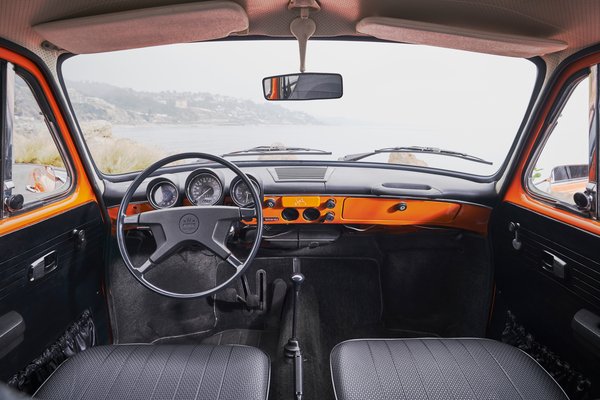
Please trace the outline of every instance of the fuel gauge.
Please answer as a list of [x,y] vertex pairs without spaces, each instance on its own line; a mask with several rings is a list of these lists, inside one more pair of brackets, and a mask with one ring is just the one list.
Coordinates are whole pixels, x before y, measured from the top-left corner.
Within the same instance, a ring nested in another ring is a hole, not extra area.
[[149,201],[152,206],[156,209],[169,208],[174,206],[177,202],[179,198],[179,191],[175,185],[175,184],[167,180],[161,180],[156,182],[151,185],[147,195]]

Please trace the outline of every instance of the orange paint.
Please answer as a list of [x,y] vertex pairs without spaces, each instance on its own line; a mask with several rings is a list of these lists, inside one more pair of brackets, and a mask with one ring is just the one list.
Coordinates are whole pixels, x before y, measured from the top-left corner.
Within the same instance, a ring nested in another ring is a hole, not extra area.
[[[368,220],[374,223],[384,223],[390,221],[398,222],[404,225],[410,225],[428,223],[448,223],[454,220],[460,208],[460,204],[442,202],[411,200],[407,201],[392,199],[379,199],[375,201],[369,198],[349,198],[345,200],[342,216],[342,219],[346,221],[357,221]],[[397,208],[400,204],[405,205],[406,209],[402,212]]]
[[[467,230],[486,235],[491,209],[482,206],[449,202],[422,200],[333,196],[320,196],[320,204],[314,207],[320,211],[321,219],[314,221],[306,221],[302,215],[306,207],[292,207],[297,209],[300,216],[296,221],[285,221],[281,215],[286,196],[267,196],[266,198],[275,200],[276,207],[270,208],[262,207],[266,224],[334,224],[367,225],[404,226],[418,225],[441,226]],[[408,208],[404,211],[395,211],[394,208],[401,202],[405,202]],[[334,208],[326,208],[325,204],[330,198],[336,202]],[[328,212],[334,213],[333,221],[322,221]]]
[[[300,217],[294,221],[286,221],[281,216],[286,196],[268,196],[264,199],[275,199],[276,206],[272,208],[263,207],[264,224],[336,224],[359,225],[375,225],[405,227],[418,225],[447,227],[467,230],[486,235],[491,209],[483,206],[440,201],[350,197],[336,196],[320,196],[321,202],[316,208],[320,211],[321,218],[315,221],[308,221],[303,218],[302,214],[307,207],[297,208]],[[129,205],[126,215],[130,215],[154,209],[149,203],[136,203]],[[108,209],[109,214],[114,228],[119,206],[115,206]],[[406,203],[407,207],[406,211],[393,211],[392,208],[401,202]],[[335,215],[333,221],[324,221],[324,217],[329,211]],[[324,204],[330,199],[335,200],[335,207],[327,208]]]
[[[150,203],[145,202],[143,203],[133,203],[128,205],[126,213],[128,216],[154,210],[154,209]],[[119,206],[114,206],[107,209],[111,223],[111,230],[113,234],[116,234],[116,222],[119,210]]]
[[20,67],[26,70],[34,76],[42,90],[56,120],[58,131],[64,141],[66,150],[71,157],[73,169],[76,175],[76,185],[73,190],[68,196],[41,208],[10,217],[0,221],[0,236],[5,235],[12,232],[37,223],[62,213],[86,203],[96,201],[95,195],[86,174],[70,132],[53,93],[39,68],[30,60],[8,49],[0,48],[0,58]]
[[[137,203],[129,204],[127,208],[126,215],[130,216],[131,215],[138,214],[142,212],[151,211],[155,209],[148,203],[144,202],[145,203]],[[108,213],[112,223],[115,225],[118,214],[119,206],[108,207]]]
[[314,207],[319,207],[321,203],[321,200],[319,196],[286,196],[281,198],[281,203],[283,207],[303,208]]
[[279,84],[280,78],[276,77],[272,77],[274,78],[271,78],[271,92],[268,96],[269,101],[270,100],[276,100],[280,99],[279,90]]
[[558,209],[549,204],[543,202],[534,198],[526,192],[524,181],[524,176],[527,165],[527,161],[535,149],[536,142],[543,134],[543,125],[557,99],[561,89],[572,75],[583,69],[595,64],[600,63],[600,54],[594,54],[581,59],[571,65],[561,74],[551,92],[548,99],[541,112],[541,118],[537,121],[532,134],[525,147],[521,155],[520,160],[507,192],[503,200],[518,205],[530,210],[595,234],[600,234],[600,222],[580,216],[568,211]]

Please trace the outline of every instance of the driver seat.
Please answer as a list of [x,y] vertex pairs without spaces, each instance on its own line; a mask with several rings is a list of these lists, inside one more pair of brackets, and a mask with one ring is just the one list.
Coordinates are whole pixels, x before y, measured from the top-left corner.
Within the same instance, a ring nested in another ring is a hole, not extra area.
[[193,399],[202,400],[266,400],[268,395],[270,376],[270,362],[268,356],[257,348],[242,346],[180,345],[118,345],[93,347],[68,359],[54,372],[32,397],[47,400],[98,400],[102,399],[121,400],[130,399],[175,400]]

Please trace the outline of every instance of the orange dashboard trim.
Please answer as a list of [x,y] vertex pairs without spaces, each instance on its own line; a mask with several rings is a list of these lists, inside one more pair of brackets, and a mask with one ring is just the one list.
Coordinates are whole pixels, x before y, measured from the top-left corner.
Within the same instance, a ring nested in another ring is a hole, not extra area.
[[319,207],[321,203],[320,196],[286,196],[281,198],[281,203],[283,207],[307,208],[310,207]]
[[[293,221],[287,221],[282,218],[282,212],[285,208],[283,204],[291,204],[286,200],[286,196],[268,196],[264,198],[274,200],[275,207],[263,207],[265,224],[335,224],[358,225],[407,226],[437,226],[468,230],[483,235],[487,234],[488,225],[491,209],[483,206],[443,201],[425,200],[377,198],[338,196],[310,196],[321,200],[317,208],[321,217],[314,221],[307,221],[303,216],[304,211],[309,207],[293,207],[298,211],[299,217]],[[149,203],[138,203],[129,205],[127,215],[148,211],[153,209]],[[118,211],[118,205],[108,209],[114,227]],[[403,212],[396,208],[401,202],[407,206]],[[326,213],[332,213],[334,218],[330,221],[325,221]],[[327,200],[334,200],[335,204],[331,208],[327,207]],[[299,196],[289,196],[295,198]]]
[[49,84],[40,70],[32,61],[21,55],[4,48],[0,48],[0,58],[16,65],[26,70],[33,75],[39,84],[57,122],[58,131],[65,144],[65,149],[69,154],[72,161],[72,166],[76,176],[76,185],[68,196],[40,208],[9,217],[0,221],[0,236],[5,235],[45,220],[79,206],[91,202],[96,202],[96,198],[87,176],[82,162],[79,157],[75,143]]
[[531,196],[524,187],[523,177],[527,167],[527,163],[531,155],[535,150],[537,141],[544,133],[543,129],[545,122],[563,87],[571,76],[581,70],[595,64],[600,63],[600,54],[595,54],[583,58],[575,62],[564,70],[558,79],[549,96],[542,110],[541,115],[534,128],[533,132],[526,145],[522,153],[517,167],[504,199],[504,201],[517,205],[538,213],[598,235],[600,235],[600,222],[580,216],[568,211],[558,209]]

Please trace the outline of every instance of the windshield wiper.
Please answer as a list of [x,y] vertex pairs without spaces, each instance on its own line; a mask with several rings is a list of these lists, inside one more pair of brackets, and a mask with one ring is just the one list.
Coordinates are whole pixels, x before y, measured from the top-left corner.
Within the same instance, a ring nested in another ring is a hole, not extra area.
[[370,152],[351,154],[344,156],[339,159],[341,161],[357,161],[373,155],[384,153],[419,153],[434,154],[455,157],[484,164],[493,165],[493,163],[478,157],[464,153],[432,147],[412,146],[406,146],[404,147],[391,147],[374,150]]
[[299,154],[310,154],[331,155],[331,152],[317,149],[298,147],[274,146],[258,146],[249,149],[231,152],[222,155],[222,157],[240,156],[244,156],[263,155],[267,154],[274,155]]

